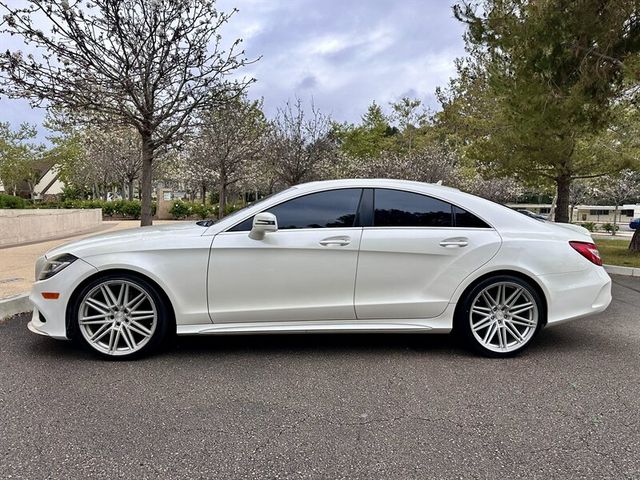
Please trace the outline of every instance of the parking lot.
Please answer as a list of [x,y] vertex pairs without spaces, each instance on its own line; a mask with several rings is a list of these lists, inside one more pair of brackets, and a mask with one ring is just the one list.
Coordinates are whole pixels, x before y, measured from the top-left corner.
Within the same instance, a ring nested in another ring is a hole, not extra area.
[[0,323],[0,477],[5,478],[421,478],[640,478],[640,279],[614,277],[614,302],[605,314],[544,330],[530,350],[515,359],[493,360],[471,355],[449,336],[387,335],[254,336],[181,338],[175,347],[157,356],[133,362],[104,362],[69,344],[33,335],[26,330],[27,314]]

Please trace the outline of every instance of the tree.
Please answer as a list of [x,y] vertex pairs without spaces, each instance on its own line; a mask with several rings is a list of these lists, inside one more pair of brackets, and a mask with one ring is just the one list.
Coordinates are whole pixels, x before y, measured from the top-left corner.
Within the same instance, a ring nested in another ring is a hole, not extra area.
[[0,123],[0,179],[6,191],[16,195],[23,184],[29,189],[30,198],[34,198],[34,190],[40,178],[40,172],[35,163],[42,157],[43,146],[29,142],[38,135],[35,126],[24,123],[14,132],[8,123]]
[[457,186],[459,178],[458,171],[456,167],[457,160],[454,155],[436,146],[426,146],[418,150],[414,150],[410,153],[402,153],[391,151],[386,151],[377,156],[368,158],[349,157],[343,156],[342,161],[346,163],[341,176],[349,178],[355,177],[366,178],[389,178],[410,180],[431,183],[441,182],[451,186]]
[[619,206],[625,201],[634,198],[640,197],[640,172],[626,169],[616,174],[603,177],[597,182],[594,191],[595,196],[601,199],[609,201],[614,203],[614,215],[612,235],[616,235],[618,211]]
[[205,176],[201,179],[204,190],[209,172],[215,172],[216,175],[209,178],[218,187],[219,199],[219,218],[223,218],[229,189],[240,182],[246,177],[248,165],[256,160],[265,148],[267,128],[267,122],[262,111],[262,101],[250,101],[242,96],[231,100],[222,107],[203,114],[201,121],[201,126],[190,148],[191,155],[196,165],[200,165]]
[[498,203],[504,203],[516,201],[523,193],[522,185],[513,178],[484,178],[478,174],[464,181],[463,186],[465,191]]
[[398,136],[399,141],[404,149],[410,154],[416,146],[416,140],[420,133],[420,129],[424,127],[429,120],[429,113],[422,105],[422,101],[418,99],[412,99],[404,96],[400,101],[390,104],[392,109],[392,118],[398,125],[400,132]]
[[366,158],[372,158],[378,156],[384,151],[392,150],[394,142],[393,138],[399,131],[390,124],[390,119],[385,115],[380,106],[373,102],[368,108],[367,112],[362,116],[360,125],[334,123],[332,126],[332,134],[338,141],[341,151],[351,157]]
[[568,222],[569,194],[573,179],[593,177],[612,172],[624,166],[603,163],[600,159],[579,155],[579,142],[603,130],[610,120],[612,100],[618,96],[623,85],[624,59],[640,49],[640,10],[636,0],[567,2],[562,0],[531,1],[527,0],[486,0],[481,2],[464,2],[453,7],[455,16],[469,27],[465,37],[469,57],[458,64],[459,75],[447,92],[440,91],[440,98],[448,120],[468,136],[464,154],[500,176],[516,175],[529,183],[539,183],[542,178],[552,181],[557,189],[557,221]]
[[306,114],[299,99],[292,103],[288,101],[284,107],[279,109],[276,118],[272,123],[269,143],[271,166],[275,178],[286,187],[318,178],[320,172],[327,164],[335,161],[335,147],[330,135],[330,119],[319,111],[312,105],[310,114]]
[[[142,202],[141,225],[152,224],[151,196],[153,165],[157,150],[173,143],[193,127],[197,112],[216,108],[245,89],[252,80],[230,80],[229,76],[248,63],[243,51],[238,51],[239,39],[224,50],[220,30],[235,12],[228,15],[217,10],[215,0],[95,0],[89,3],[77,1],[27,0],[24,8],[11,7],[7,1],[0,0],[0,8],[6,12],[1,33],[18,36],[41,53],[39,57],[17,51],[0,52],[0,92],[12,97],[28,98],[35,107],[47,106],[68,111],[89,122],[132,126],[140,135],[142,166]],[[43,18],[51,24],[51,32],[45,33],[39,27]]]
[[583,180],[579,180],[572,183],[570,190],[569,196],[570,212],[570,216],[569,221],[573,223],[573,213],[576,206],[586,201],[586,200],[594,195],[594,190],[592,185],[587,181]]

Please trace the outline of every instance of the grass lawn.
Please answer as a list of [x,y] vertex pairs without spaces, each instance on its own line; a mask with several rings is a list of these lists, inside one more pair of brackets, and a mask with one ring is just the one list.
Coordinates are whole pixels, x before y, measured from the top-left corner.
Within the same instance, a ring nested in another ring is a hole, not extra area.
[[628,250],[630,239],[608,239],[596,238],[595,240],[604,263],[608,265],[615,265],[629,267],[636,267],[640,268],[640,253],[633,253]]

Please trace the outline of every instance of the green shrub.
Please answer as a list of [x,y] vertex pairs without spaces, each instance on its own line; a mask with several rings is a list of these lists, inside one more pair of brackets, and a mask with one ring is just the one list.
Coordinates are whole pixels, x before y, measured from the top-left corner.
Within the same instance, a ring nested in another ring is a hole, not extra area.
[[192,206],[190,203],[180,200],[176,200],[173,204],[169,210],[169,212],[174,218],[179,219],[184,218],[192,214]]
[[204,219],[208,218],[212,216],[214,212],[214,207],[210,205],[204,205],[200,203],[193,204],[191,209],[192,213],[198,216],[199,218]]
[[[607,232],[612,233],[614,230],[614,226],[610,223],[606,223],[601,227]],[[617,224],[615,227],[615,231],[617,231],[619,230],[619,226]]]
[[0,194],[0,208],[9,209],[20,209],[27,208],[27,202],[23,198],[15,196],[3,194]]
[[593,232],[596,230],[596,224],[593,222],[585,222],[580,225],[588,230],[588,231]]
[[136,200],[131,201],[122,201],[121,209],[123,216],[130,217],[135,219],[139,219],[141,215],[141,202]]

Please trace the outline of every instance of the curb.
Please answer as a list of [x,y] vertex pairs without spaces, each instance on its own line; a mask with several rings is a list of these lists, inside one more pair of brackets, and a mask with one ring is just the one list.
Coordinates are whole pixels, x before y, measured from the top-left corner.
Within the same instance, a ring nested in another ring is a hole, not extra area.
[[33,309],[31,302],[29,300],[29,294],[24,293],[3,299],[0,299],[0,320],[10,317],[17,314],[27,312]]
[[612,274],[619,275],[636,277],[640,277],[640,268],[636,268],[626,267],[611,265],[603,265],[608,274]]

